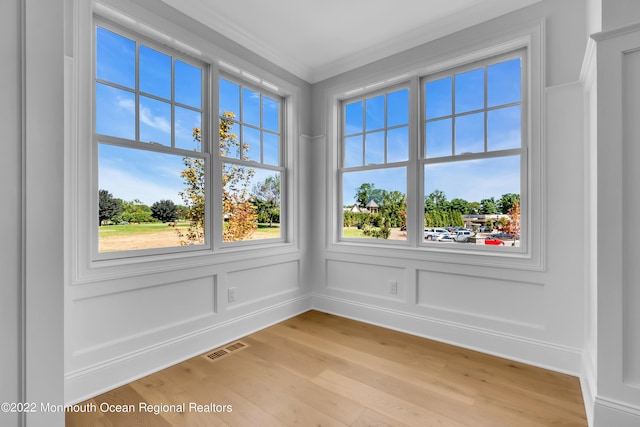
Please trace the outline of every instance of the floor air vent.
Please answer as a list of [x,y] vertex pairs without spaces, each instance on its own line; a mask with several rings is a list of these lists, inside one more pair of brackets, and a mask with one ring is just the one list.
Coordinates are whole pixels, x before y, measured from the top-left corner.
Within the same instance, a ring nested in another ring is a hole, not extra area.
[[208,353],[204,356],[211,361],[218,360],[230,354],[235,351],[241,350],[249,346],[249,345],[241,341],[237,341],[221,348],[212,351],[212,352]]

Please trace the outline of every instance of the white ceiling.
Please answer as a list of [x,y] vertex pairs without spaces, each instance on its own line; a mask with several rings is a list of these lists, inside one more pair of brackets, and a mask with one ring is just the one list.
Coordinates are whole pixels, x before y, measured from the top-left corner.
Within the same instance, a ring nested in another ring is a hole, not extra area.
[[371,62],[534,3],[541,0],[295,0],[161,0],[167,4],[195,19],[310,83],[314,83]]

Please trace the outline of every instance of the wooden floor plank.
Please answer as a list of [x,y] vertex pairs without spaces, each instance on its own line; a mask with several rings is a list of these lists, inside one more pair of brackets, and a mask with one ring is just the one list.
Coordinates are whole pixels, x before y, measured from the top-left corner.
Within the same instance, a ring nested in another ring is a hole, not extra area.
[[253,375],[261,375],[266,377],[269,381],[274,383],[285,389],[290,393],[295,395],[297,399],[310,405],[317,410],[326,414],[331,414],[331,417],[345,424],[349,425],[355,421],[365,409],[364,407],[355,401],[316,385],[307,379],[296,375],[285,368],[257,358],[249,352],[238,355],[239,363],[245,363],[246,360],[252,360],[254,366],[259,366],[261,370],[258,372],[251,371]]
[[101,411],[109,420],[115,426],[167,427],[171,425],[163,417],[155,414],[140,410],[139,406],[144,400],[130,385],[126,385],[99,396],[94,399]]
[[476,390],[459,383],[443,380],[437,373],[429,369],[419,370],[399,362],[394,359],[386,359],[382,357],[335,343],[328,339],[296,329],[289,328],[285,325],[274,325],[271,329],[274,333],[288,336],[319,351],[323,351],[346,360],[357,361],[358,365],[367,367],[373,371],[385,373],[386,375],[404,378],[406,382],[422,387],[432,392],[437,393],[464,404],[472,404]]
[[98,405],[94,399],[90,399],[83,403],[88,410],[87,412],[67,412],[65,415],[65,426],[68,427],[115,427],[114,426],[103,412],[99,410]]
[[232,412],[221,412],[214,415],[230,425],[250,426],[254,425],[279,427],[287,425],[271,415],[265,409],[257,406],[216,379],[213,373],[208,371],[207,366],[203,367],[201,362],[208,363],[199,356],[184,362],[176,367],[167,368],[167,375],[176,384],[188,390],[195,403],[203,405],[211,404],[228,406],[232,407]]
[[320,411],[310,404],[300,399],[297,390],[290,388],[264,370],[262,366],[251,360],[238,355],[214,362],[209,362],[203,358],[194,360],[193,363],[198,365],[200,369],[208,370],[218,383],[222,383],[228,388],[287,425],[301,425],[308,419],[313,419],[318,425],[327,426],[344,426],[348,425],[333,418],[327,413]]
[[350,427],[411,427],[410,425],[402,423],[395,419],[389,417],[374,410],[370,409],[366,409],[361,415]]
[[172,381],[162,371],[152,375],[148,376],[133,382],[129,385],[150,405],[158,405],[162,404],[171,405],[175,405],[184,404],[184,412],[179,412],[171,410],[163,412],[164,419],[172,425],[180,425],[198,427],[223,427],[228,425],[214,414],[191,410],[190,403],[199,403],[199,396],[193,395],[185,391],[177,384]]
[[374,408],[379,412],[390,418],[409,425],[460,427],[464,426],[435,412],[411,403],[379,390],[331,371],[326,371],[312,381],[315,383],[334,391],[341,393],[345,396],[357,396],[358,401],[368,408]]
[[133,425],[148,426],[352,426],[448,426],[499,427],[524,426],[537,427],[556,426],[583,427],[587,425],[579,382],[576,378],[504,359],[316,311],[310,311],[241,339],[246,346],[214,361],[203,356],[196,357],[96,397],[88,402],[128,405],[140,403],[178,405],[182,403],[229,405],[232,411],[209,413],[197,412],[139,413],[90,413],[66,415],[68,426],[116,427]]

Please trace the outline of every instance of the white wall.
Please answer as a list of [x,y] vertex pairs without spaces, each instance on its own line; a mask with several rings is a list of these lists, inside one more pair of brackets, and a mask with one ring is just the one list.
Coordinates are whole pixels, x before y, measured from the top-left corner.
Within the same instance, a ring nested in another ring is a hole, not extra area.
[[600,9],[602,14],[601,29],[603,31],[607,31],[622,28],[628,25],[637,24],[640,20],[640,15],[638,9],[638,2],[635,0],[600,0]]
[[640,113],[640,4],[636,2],[616,1],[602,1],[602,32],[592,36],[595,40],[597,84],[595,88],[597,95],[596,126],[591,128],[589,138],[596,149],[595,186],[591,189],[597,201],[590,209],[597,228],[597,239],[593,243],[596,263],[591,287],[595,292],[596,304],[590,306],[591,323],[596,325],[595,350],[592,342],[587,343],[587,351],[595,362],[594,379],[590,377],[591,387],[594,391],[594,426],[614,425],[623,427],[640,425],[640,343],[638,307],[640,303],[640,272],[637,261],[640,257],[640,245],[629,230],[636,225],[636,217],[640,207],[640,200],[637,183],[640,179],[638,173],[640,126],[637,119]]
[[[421,256],[410,249],[358,249],[348,245],[332,244],[330,231],[320,225],[330,223],[327,211],[316,209],[314,220],[321,235],[314,250],[317,256],[314,304],[319,309],[475,349],[578,375],[580,371],[584,336],[584,236],[585,218],[584,205],[583,94],[579,76],[586,45],[586,6],[584,1],[574,0],[560,2],[546,1],[317,84],[313,87],[314,151],[318,164],[312,171],[327,204],[331,204],[333,195],[325,182],[331,182],[330,143],[334,140],[326,111],[329,100],[337,90],[349,90],[391,76],[427,58],[444,57],[451,51],[462,51],[545,20],[545,78],[543,105],[545,129],[543,166],[545,186],[542,202],[544,207],[543,252],[543,270],[521,266],[505,268],[473,262],[448,261],[446,257]],[[398,294],[390,294],[387,287],[390,280],[398,281]]]
[[[0,350],[0,360],[4,361],[0,367],[0,402],[16,402],[20,400],[21,354],[21,251],[22,247],[21,226],[21,156],[21,64],[20,33],[21,25],[20,0],[6,1],[0,19],[0,50],[4,56],[3,64],[0,68],[0,91],[3,95],[0,99],[0,114],[3,131],[3,141],[0,145],[0,180],[3,184],[0,192],[3,206],[3,216],[5,224],[0,245],[0,270],[3,276],[0,288],[0,325],[3,344]],[[17,425],[19,415],[15,414],[0,413],[0,425]]]

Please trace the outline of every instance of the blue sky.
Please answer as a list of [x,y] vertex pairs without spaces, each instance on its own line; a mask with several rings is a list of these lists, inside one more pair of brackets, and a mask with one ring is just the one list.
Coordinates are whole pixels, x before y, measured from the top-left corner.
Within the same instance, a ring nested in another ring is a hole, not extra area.
[[[97,28],[97,78],[106,83],[96,83],[96,133],[136,141],[136,107],[138,114],[140,143],[153,143],[171,147],[173,130],[175,147],[190,150],[200,150],[199,144],[193,141],[192,128],[202,126],[201,69],[146,46],[139,47],[139,88],[152,96],[140,95],[137,107],[134,91],[136,79],[135,42],[102,28]],[[449,77],[426,83],[426,122],[422,124],[426,137],[426,156],[430,159],[457,154],[482,152],[484,148],[484,112],[457,116],[453,125],[452,115],[471,111],[484,106],[483,70],[472,70],[455,76],[455,100],[453,100],[453,79]],[[345,167],[407,161],[409,152],[408,135],[408,89],[390,92],[385,99],[384,95],[349,104],[346,108],[345,127],[347,133]],[[179,172],[183,169],[182,156],[99,144],[99,186],[124,200],[139,200],[149,205],[164,198],[182,204],[178,192],[185,188]],[[520,192],[519,157],[512,157],[425,165],[424,184],[426,195],[436,189],[442,190],[449,199],[459,197],[471,201]],[[272,165],[279,164],[279,104],[275,99],[221,78],[219,111],[231,111],[244,123],[235,125],[232,132],[243,135],[250,148],[245,154],[250,159]],[[487,104],[496,108],[487,112],[487,142],[489,151],[520,147],[520,105],[500,107],[520,100],[519,78],[520,60],[512,60],[489,66],[487,72]],[[363,183],[372,183],[378,188],[406,193],[407,171],[403,168],[388,168],[374,171],[345,173],[343,177],[343,204],[352,204],[356,189]],[[266,169],[256,169],[255,183],[274,173]],[[172,64],[175,76],[173,89],[171,76]],[[172,89],[175,103],[172,119]],[[240,102],[244,108],[240,119]]]
[[[96,132],[100,134],[135,141],[143,148],[148,144],[157,144],[169,147],[173,147],[188,150],[201,150],[200,144],[193,140],[193,127],[202,127],[202,70],[198,67],[141,44],[138,55],[138,70],[136,70],[136,45],[132,40],[102,28],[97,28],[96,99]],[[99,188],[108,190],[116,197],[129,201],[137,199],[149,206],[159,200],[168,199],[181,205],[182,201],[178,193],[185,188],[180,172],[184,169],[183,156],[99,143],[98,165],[99,169]],[[232,111],[244,123],[234,125],[231,133],[241,134],[249,148],[244,154],[247,159],[275,166],[279,165],[280,103],[275,99],[222,79],[220,83],[220,111]],[[250,186],[276,173],[266,169],[256,168]],[[136,73],[141,94],[136,102]],[[138,121],[139,136],[136,135],[136,116]],[[240,118],[240,101],[244,117]]]
[[[488,66],[486,70],[487,92],[486,105],[488,109],[485,113],[485,70],[480,68],[425,83],[425,119],[422,130],[425,137],[425,154],[427,159],[436,160],[440,158],[485,152],[485,114],[487,151],[515,149],[521,147],[520,60],[516,58]],[[408,90],[400,90],[387,94],[386,111],[384,94],[345,105],[345,135],[344,168],[359,167],[385,163],[385,136],[387,141],[386,164],[408,160]],[[495,158],[452,161],[426,164],[424,168],[424,187],[426,196],[435,190],[442,190],[450,201],[454,197],[476,202],[491,197],[497,198],[507,193],[520,193],[520,156],[506,156]],[[354,172],[345,172],[343,176],[343,205],[352,205],[355,201],[356,189],[363,183],[372,183],[376,188],[406,193],[407,172],[404,167]]]
[[[141,45],[139,56],[139,89],[153,96],[140,95],[138,109],[139,131],[140,141],[172,147],[172,131],[174,132],[174,147],[189,150],[200,150],[200,145],[193,139],[193,127],[202,127],[201,98],[202,69],[145,46]],[[109,190],[115,197],[129,201],[137,199],[148,205],[160,200],[168,199],[181,204],[182,200],[177,193],[185,188],[180,172],[184,167],[183,156],[127,148],[105,144],[99,144],[99,187]],[[136,98],[134,93],[136,78],[136,63],[135,42],[104,29],[97,28],[97,57],[96,70],[97,78],[107,83],[96,83],[96,133],[132,140],[136,140]],[[184,105],[174,105],[172,120],[172,90],[175,101]],[[175,73],[175,84],[172,88],[172,65]]]

